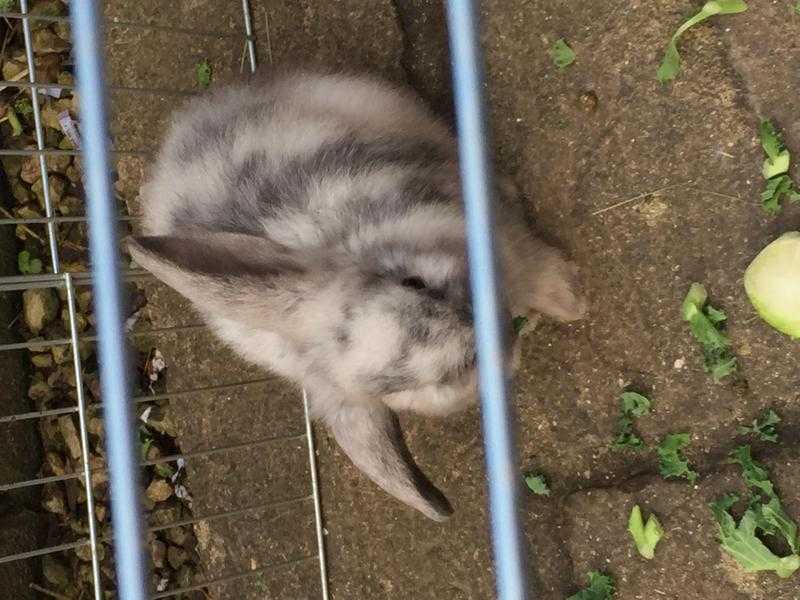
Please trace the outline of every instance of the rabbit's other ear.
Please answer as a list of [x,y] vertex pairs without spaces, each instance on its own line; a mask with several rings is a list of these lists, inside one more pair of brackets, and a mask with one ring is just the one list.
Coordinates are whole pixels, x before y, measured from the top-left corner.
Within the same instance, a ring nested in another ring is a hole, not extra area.
[[387,492],[431,519],[440,522],[447,520],[454,511],[446,497],[429,481],[416,464],[405,443],[396,414],[383,404],[346,404],[325,415],[325,420],[340,446],[354,464],[375,483]]
[[192,231],[185,235],[130,237],[126,239],[128,249],[135,262],[152,273],[159,279],[188,298],[202,304],[215,303],[219,301],[241,301],[254,300],[246,293],[253,283],[263,289],[280,288],[282,282],[302,280],[308,270],[305,264],[284,247],[261,237],[230,233],[216,233],[204,231]]

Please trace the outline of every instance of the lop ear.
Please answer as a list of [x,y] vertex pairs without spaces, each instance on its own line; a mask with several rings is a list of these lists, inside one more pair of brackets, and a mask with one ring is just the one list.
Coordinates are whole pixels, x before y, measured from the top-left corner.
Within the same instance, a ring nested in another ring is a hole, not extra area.
[[432,484],[415,463],[405,443],[396,414],[382,404],[367,405],[341,405],[337,410],[326,415],[325,420],[340,446],[354,464],[375,483],[397,499],[416,509],[430,519],[440,522],[447,520],[453,511],[446,497]]
[[257,280],[260,290],[280,288],[280,280],[291,278],[296,280],[302,278],[306,271],[305,266],[284,247],[261,237],[230,233],[192,232],[192,235],[128,237],[126,241],[129,252],[137,263],[168,285],[188,298],[201,304],[228,302],[236,298],[243,298],[247,287]]

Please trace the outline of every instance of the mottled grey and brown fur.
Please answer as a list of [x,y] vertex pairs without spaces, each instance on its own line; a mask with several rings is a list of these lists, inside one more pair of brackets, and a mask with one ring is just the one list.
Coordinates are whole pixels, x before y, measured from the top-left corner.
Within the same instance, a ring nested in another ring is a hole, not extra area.
[[[394,410],[442,416],[474,402],[476,387],[472,316],[468,285],[463,211],[459,191],[455,145],[451,134],[411,93],[367,77],[292,73],[261,83],[231,87],[194,101],[175,118],[150,180],[142,189],[145,235],[128,241],[134,260],[190,299],[219,336],[245,358],[297,382],[307,389],[314,415],[325,422],[353,463],[385,490],[435,520],[443,520],[453,511],[446,499],[419,471],[404,443]],[[517,211],[502,203],[498,210],[498,242],[506,277],[507,319],[535,311],[566,320],[581,317],[585,303],[573,288],[574,269],[558,252],[532,236]]]

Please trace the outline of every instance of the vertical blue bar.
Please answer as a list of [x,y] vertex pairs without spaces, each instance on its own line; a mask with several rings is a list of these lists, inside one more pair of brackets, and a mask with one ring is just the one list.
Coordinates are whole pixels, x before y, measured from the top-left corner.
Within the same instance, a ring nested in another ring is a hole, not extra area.
[[475,0],[448,0],[448,20],[458,133],[461,177],[465,208],[479,375],[479,380],[489,491],[492,541],[496,568],[497,593],[500,600],[524,600],[527,596],[526,572],[517,505],[519,478],[514,445],[511,412],[508,402],[501,309],[498,291],[500,285],[493,236],[492,196],[494,191],[490,162],[488,158],[482,60],[479,42],[479,25]]
[[74,0],[70,3],[75,61],[77,67],[88,218],[90,229],[90,246],[94,284],[95,313],[97,320],[101,389],[104,405],[106,437],[106,449],[108,456],[118,595],[121,600],[144,600],[146,596],[141,507],[139,500],[139,470],[136,456],[123,323],[121,280],[119,268],[116,210],[111,187],[102,37],[100,17],[96,0]]

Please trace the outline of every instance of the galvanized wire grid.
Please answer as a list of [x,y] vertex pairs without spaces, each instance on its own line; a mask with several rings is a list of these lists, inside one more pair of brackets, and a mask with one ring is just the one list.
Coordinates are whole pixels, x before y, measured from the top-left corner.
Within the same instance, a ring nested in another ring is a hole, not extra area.
[[[28,0],[20,0],[20,12],[3,14],[4,18],[21,22],[24,37],[29,81],[0,81],[0,86],[25,89],[30,94],[36,137],[36,149],[0,149],[0,155],[37,156],[43,187],[45,218],[1,218],[0,226],[45,225],[51,274],[0,277],[0,293],[20,292],[36,288],[57,288],[65,291],[70,335],[64,338],[0,344],[0,352],[66,346],[71,348],[78,403],[72,406],[12,414],[0,414],[0,427],[7,427],[13,423],[78,414],[82,468],[76,472],[18,481],[0,482],[0,493],[69,480],[82,480],[85,488],[88,536],[69,543],[48,546],[0,557],[0,564],[37,558],[90,546],[94,600],[104,599],[98,552],[100,541],[109,541],[99,535],[91,479],[93,474],[104,473],[105,469],[93,469],[88,460],[89,446],[87,422],[104,404],[88,401],[82,379],[83,367],[79,348],[82,343],[98,341],[97,335],[80,333],[76,321],[76,288],[93,284],[89,273],[70,273],[62,270],[56,227],[61,223],[87,223],[88,216],[57,216],[50,194],[46,157],[63,154],[78,155],[79,152],[46,147],[39,102],[42,88],[73,89],[74,86],[37,82],[30,23],[35,20],[64,21],[68,18],[29,14]],[[187,587],[150,592],[150,598],[168,598],[231,581],[268,573],[273,569],[310,561],[318,561],[322,599],[328,599],[325,553],[313,433],[304,396],[304,430],[300,432],[168,456],[138,462],[140,467],[188,460],[237,450],[269,448],[279,453],[280,443],[302,439],[306,441],[311,479],[309,494],[210,514],[198,515],[171,523],[146,527],[146,531],[153,532],[173,527],[193,525],[205,521],[236,518],[261,509],[304,503],[314,512],[317,553],[245,571],[207,579]],[[256,70],[256,54],[248,0],[242,0],[244,34],[227,32],[202,32],[202,34],[229,37],[232,43],[243,43],[250,70]],[[186,397],[203,392],[229,390],[257,382],[246,381],[237,383],[132,397],[133,405],[170,398]],[[118,86],[108,86],[112,90],[185,96],[186,92],[176,90]],[[135,337],[200,329],[201,325],[184,326],[131,332]],[[148,272],[127,269],[121,273],[123,279],[129,281],[150,279]],[[114,21],[131,28],[153,28],[191,33],[184,29],[172,29],[164,26]],[[120,216],[120,220],[132,220],[136,217]],[[116,154],[145,154],[131,151]]]

